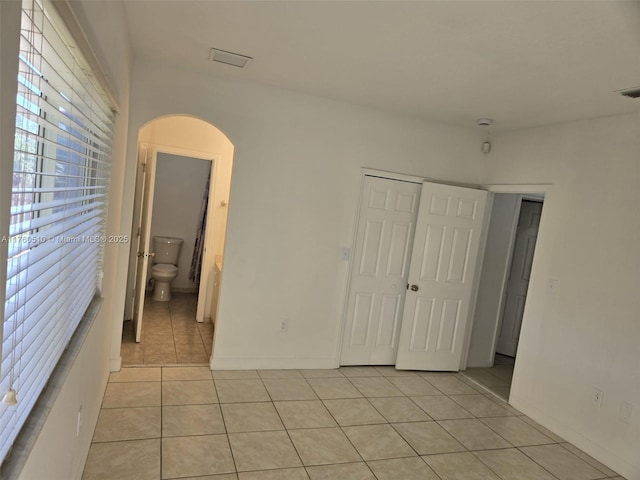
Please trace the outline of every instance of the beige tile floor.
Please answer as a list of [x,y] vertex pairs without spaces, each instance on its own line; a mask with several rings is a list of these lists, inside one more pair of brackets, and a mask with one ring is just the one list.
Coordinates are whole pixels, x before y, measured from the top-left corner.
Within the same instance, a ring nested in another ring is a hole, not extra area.
[[170,302],[162,302],[154,301],[150,296],[146,297],[143,318],[143,331],[141,343],[135,343],[133,321],[124,322],[121,353],[124,366],[151,365],[208,365],[213,339],[213,325],[209,322],[197,323],[195,319],[197,300],[197,294],[173,293]]
[[502,399],[508,401],[511,387],[515,358],[502,355],[496,353],[494,366],[490,368],[469,368],[461,373],[487,389]]
[[420,372],[400,372],[390,367],[347,367],[336,370],[315,370],[211,371],[206,367],[128,367],[110,377],[82,480],[153,480],[187,478],[194,480],[570,480],[624,479],[461,375]]

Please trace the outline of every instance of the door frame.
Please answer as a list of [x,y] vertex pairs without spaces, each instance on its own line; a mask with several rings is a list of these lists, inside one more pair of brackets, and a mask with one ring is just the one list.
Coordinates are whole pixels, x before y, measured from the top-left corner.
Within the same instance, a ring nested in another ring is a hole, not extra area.
[[[198,301],[196,313],[196,321],[203,322],[205,317],[207,302],[211,297],[213,289],[212,274],[215,262],[213,239],[211,230],[213,226],[213,216],[214,206],[215,180],[220,157],[217,155],[160,144],[147,142],[140,142],[139,149],[144,149],[153,156],[153,161],[156,162],[158,153],[188,157],[212,162],[211,167],[208,201],[208,212],[205,230],[205,245],[203,254],[202,269],[198,294]],[[132,250],[129,257],[129,274],[127,282],[129,292],[134,291],[132,296],[127,295],[127,300],[131,302],[125,312],[133,314],[133,295],[135,295],[135,286],[132,282],[135,276],[135,265],[137,258]],[[132,225],[136,226],[142,213],[142,209],[135,205]],[[138,157],[138,166],[148,159]],[[136,191],[136,199],[138,198]]]
[[[538,239],[543,236],[545,223],[545,209],[548,209],[548,195],[552,188],[553,184],[483,184],[482,188],[492,194],[498,193],[515,194],[524,199],[528,196],[537,196],[542,195],[544,198],[544,207],[542,213],[538,234]],[[465,347],[463,350],[463,361],[461,365],[462,370],[467,369],[468,355],[471,341],[472,327],[468,332]],[[499,314],[495,319],[492,328],[492,336],[491,349],[495,354],[495,348],[497,341],[499,318]],[[502,284],[504,289],[509,272],[508,267],[503,273]],[[486,239],[491,213],[489,210],[489,216],[485,225],[486,231],[484,235]],[[533,279],[536,268],[535,256],[532,266],[531,276]],[[520,208],[519,207],[514,214],[516,223]],[[513,245],[511,245],[509,255],[510,258],[512,254]],[[523,318],[526,316],[527,308],[526,303]],[[479,288],[480,275],[478,275],[477,279]],[[477,299],[475,297],[474,302],[474,312]],[[501,298],[500,305],[501,306],[503,300]]]
[[[540,200],[541,195],[544,204],[539,226],[537,240],[537,244],[540,244],[540,239],[544,240],[547,228],[546,226],[550,204],[552,198],[553,184],[483,184],[482,188],[486,190],[491,194],[500,193],[515,194],[520,196],[520,201],[528,198]],[[473,324],[471,324],[467,334],[468,335],[467,342],[463,351],[463,362],[461,366],[461,370],[467,369],[467,365],[469,349]],[[500,317],[497,315],[492,326],[492,341],[490,347],[495,354],[498,331],[497,333]],[[537,276],[537,264],[535,254],[531,269],[531,280]],[[527,316],[527,312],[530,307],[530,303],[525,303],[522,325],[524,326]],[[502,282],[504,290],[509,272],[508,267],[504,272]],[[514,384],[518,373],[517,363],[517,357],[512,380],[512,385]],[[517,220],[520,209],[519,206],[515,215]],[[509,255],[512,256],[513,245],[511,245]],[[521,326],[521,331],[520,338],[522,338],[523,330]],[[500,311],[503,299],[500,299]],[[488,223],[484,226],[488,231]],[[481,276],[482,275],[478,275],[478,283]],[[475,298],[474,303],[478,300]]]
[[[495,325],[495,331],[492,337],[492,346],[494,357],[497,352],[498,345],[500,336],[499,327],[504,324],[505,307],[504,302],[506,300],[505,295],[507,290],[515,256],[517,232],[522,211],[523,202],[538,203],[544,207],[544,196],[519,194],[515,194],[517,203],[511,223],[510,239],[509,243],[508,260],[505,266],[507,270],[502,272],[501,285],[501,295],[498,304],[498,313],[497,322]],[[532,262],[535,257],[535,246],[534,249],[534,255]],[[526,305],[526,295],[525,297],[525,307]]]

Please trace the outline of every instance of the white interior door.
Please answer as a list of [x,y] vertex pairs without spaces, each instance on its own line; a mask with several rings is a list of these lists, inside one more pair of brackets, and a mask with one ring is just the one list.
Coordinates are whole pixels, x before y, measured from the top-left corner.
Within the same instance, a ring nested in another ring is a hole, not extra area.
[[217,164],[217,160],[212,160],[210,172],[207,206],[207,213],[204,232],[204,246],[197,300],[196,317],[196,322],[204,322],[206,309],[209,309],[209,314],[212,318],[215,313],[210,310],[211,308],[214,284],[215,256],[211,248],[214,211],[214,193]]
[[147,145],[139,144],[138,148],[137,167],[135,188],[134,207],[133,211],[131,236],[132,240],[130,248],[127,281],[127,295],[125,301],[125,320],[132,320],[134,317],[136,286],[136,277],[138,264],[136,254],[141,249],[140,242],[140,231],[142,200],[146,178],[146,174],[141,164],[146,163]]
[[143,175],[142,188],[142,194],[140,197],[140,221],[137,236],[138,249],[137,254],[137,262],[135,278],[133,318],[136,338],[136,343],[141,341],[147,270],[150,257],[150,237],[153,202],[155,179],[155,152],[147,149],[146,162],[139,164],[139,175]]
[[397,369],[459,371],[468,319],[483,222],[487,191],[424,182],[422,189],[409,275],[410,287],[406,296],[396,364]]
[[504,305],[496,348],[496,352],[510,356],[516,355],[531,270],[542,210],[542,202],[523,201],[521,205],[509,278],[505,290]]
[[395,363],[412,245],[421,189],[421,184],[366,175],[361,200],[355,247],[353,253],[352,272],[347,307],[347,314],[341,359],[341,365],[382,365]]

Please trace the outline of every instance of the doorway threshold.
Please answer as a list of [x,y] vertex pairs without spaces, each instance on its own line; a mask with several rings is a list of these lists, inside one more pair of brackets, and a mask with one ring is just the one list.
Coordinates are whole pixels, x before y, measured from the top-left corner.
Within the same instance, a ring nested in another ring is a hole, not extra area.
[[487,368],[470,368],[460,373],[473,382],[504,401],[508,402],[510,393],[515,358],[503,355],[496,354],[494,366]]

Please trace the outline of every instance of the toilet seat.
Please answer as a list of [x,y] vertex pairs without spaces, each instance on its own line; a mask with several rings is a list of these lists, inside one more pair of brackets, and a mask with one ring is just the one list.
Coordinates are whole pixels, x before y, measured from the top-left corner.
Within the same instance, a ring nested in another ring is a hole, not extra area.
[[171,264],[154,264],[151,269],[156,272],[161,273],[170,273],[177,272],[177,269],[178,270],[176,266]]

